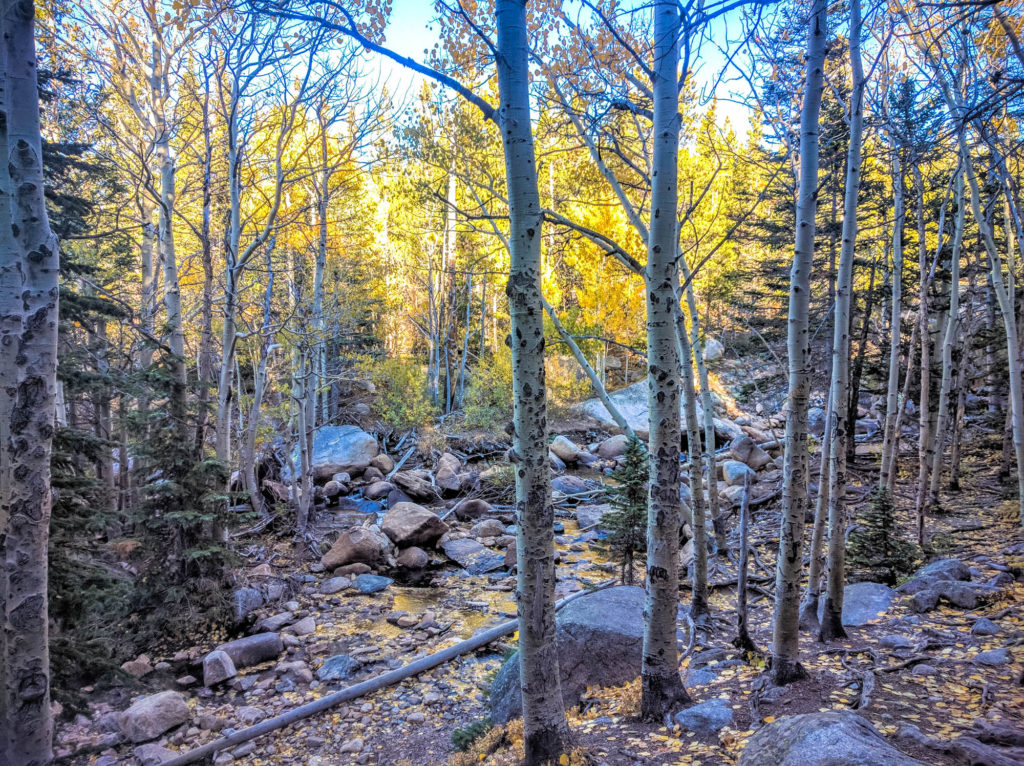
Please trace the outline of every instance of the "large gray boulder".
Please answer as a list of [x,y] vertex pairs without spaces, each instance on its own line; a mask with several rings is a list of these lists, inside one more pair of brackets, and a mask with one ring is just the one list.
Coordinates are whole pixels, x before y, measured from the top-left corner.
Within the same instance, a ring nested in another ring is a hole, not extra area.
[[[312,464],[315,477],[320,480],[329,480],[337,473],[346,472],[353,476],[366,469],[378,454],[379,448],[375,437],[354,425],[323,426],[314,433]],[[291,461],[296,466],[300,464],[297,446]]]
[[445,541],[441,546],[446,556],[463,568],[471,575],[479,575],[505,568],[505,555],[494,552],[472,538],[462,538],[454,540]]
[[228,642],[217,647],[217,651],[222,651],[228,655],[236,668],[243,668],[259,664],[277,658],[284,650],[282,639],[278,633],[267,632],[241,638]]
[[676,723],[685,731],[693,731],[697,736],[706,737],[714,734],[733,723],[733,713],[729,697],[720,697],[703,701],[681,711],[674,716]]
[[154,739],[169,730],[184,723],[189,719],[190,711],[183,695],[173,691],[166,691],[139,699],[121,714],[119,722],[122,734],[133,743],[139,743]]
[[[609,398],[630,427],[637,433],[648,434],[649,424],[648,395],[648,383],[645,379],[609,394]],[[591,398],[577,405],[577,409],[583,414],[596,420],[603,425],[612,428],[619,427],[599,398]],[[680,413],[685,430],[685,417],[684,404],[680,396]],[[699,401],[698,404],[698,422],[702,423],[702,417]]]
[[925,590],[934,589],[941,582],[962,582],[971,580],[969,568],[962,562],[956,559],[943,559],[929,564],[923,567],[910,579],[897,588],[898,592],[905,595],[912,595]]
[[[567,706],[577,703],[588,686],[606,686],[622,684],[640,675],[642,654],[644,590],[640,587],[620,586],[589,594],[570,603],[557,614],[556,641],[563,703]],[[504,664],[494,680],[490,693],[491,718],[497,724],[502,724],[522,714],[518,653],[514,653]]]
[[834,710],[832,711],[797,715],[780,719],[762,728],[749,740],[736,766],[926,766],[922,762],[908,756],[886,742],[869,722],[852,711]]
[[329,571],[348,564],[360,563],[372,566],[390,565],[392,561],[392,546],[388,537],[375,525],[343,531],[328,551],[321,558],[322,565]]
[[[883,584],[871,582],[858,582],[846,586],[844,590],[842,616],[842,625],[849,627],[860,627],[877,621],[891,606],[898,597],[896,591]],[[823,618],[825,602],[821,598],[818,609],[819,619]]]
[[431,547],[449,530],[449,526],[434,512],[414,503],[400,502],[386,512],[381,524],[381,529],[387,537],[399,547],[420,546]]

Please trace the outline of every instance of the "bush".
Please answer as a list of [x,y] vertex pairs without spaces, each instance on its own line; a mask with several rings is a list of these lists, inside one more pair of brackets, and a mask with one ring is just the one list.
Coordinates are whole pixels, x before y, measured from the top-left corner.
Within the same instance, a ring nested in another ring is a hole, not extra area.
[[463,407],[466,425],[473,427],[501,430],[503,423],[511,419],[513,407],[512,370],[511,355],[506,348],[500,352],[486,359],[474,368],[464,396]]
[[876,488],[869,496],[866,510],[858,516],[847,540],[847,558],[850,581],[872,581],[895,585],[903,575],[913,571],[918,557],[917,546],[899,538],[891,495],[885,488]]
[[485,735],[492,728],[493,724],[489,717],[473,723],[464,728],[458,728],[453,731],[451,735],[451,741],[454,748],[459,751],[467,751],[471,745]]
[[425,369],[413,360],[400,358],[363,359],[358,366],[370,378],[376,389],[374,409],[383,422],[397,429],[407,429],[423,425],[436,415],[436,406],[430,402]]

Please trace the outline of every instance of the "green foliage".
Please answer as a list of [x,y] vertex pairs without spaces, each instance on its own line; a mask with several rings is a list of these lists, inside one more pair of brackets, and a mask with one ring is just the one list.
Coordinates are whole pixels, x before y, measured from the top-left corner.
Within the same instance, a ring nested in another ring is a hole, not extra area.
[[610,530],[606,541],[609,551],[618,561],[623,582],[628,585],[634,584],[638,565],[642,567],[644,554],[646,550],[646,525],[649,467],[647,450],[643,443],[634,436],[628,442],[621,466],[610,475],[618,484],[612,487],[610,501],[613,511],[605,516],[602,524]]
[[453,731],[451,737],[451,741],[454,748],[459,751],[467,751],[471,745],[487,733],[494,725],[489,717],[475,722],[464,728],[458,728]]
[[474,369],[464,397],[463,409],[467,426],[497,430],[501,430],[501,424],[512,418],[513,399],[511,354],[506,351],[483,359]]
[[918,559],[918,551],[915,545],[899,538],[891,495],[886,489],[876,488],[869,497],[866,510],[857,517],[855,527],[850,531],[847,542],[847,562],[850,581],[872,581],[895,585],[901,577],[914,569]]
[[408,429],[428,423],[436,414],[436,408],[429,399],[426,374],[423,366],[413,360],[401,358],[365,358],[358,364],[358,368],[369,377],[377,390],[374,407],[377,414],[386,424],[398,429]]
[[490,501],[501,503],[510,504],[515,502],[516,483],[516,473],[513,465],[509,463],[502,463],[490,467],[486,475],[481,478],[481,495]]

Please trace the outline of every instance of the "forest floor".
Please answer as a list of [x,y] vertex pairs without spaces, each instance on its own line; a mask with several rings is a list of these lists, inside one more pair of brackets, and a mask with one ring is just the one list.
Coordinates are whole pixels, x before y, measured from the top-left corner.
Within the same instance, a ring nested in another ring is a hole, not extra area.
[[[743,657],[730,643],[735,633],[735,587],[727,584],[712,589],[712,621],[697,634],[694,648],[680,666],[694,703],[725,697],[734,718],[723,730],[707,735],[638,721],[639,681],[611,689],[593,689],[568,713],[577,744],[594,764],[733,764],[755,730],[784,715],[855,707],[901,749],[934,764],[962,763],[951,755],[920,747],[896,732],[911,723],[925,736],[946,740],[968,733],[980,718],[1024,729],[1024,584],[1018,581],[1003,590],[998,600],[971,611],[944,606],[926,614],[911,614],[904,598],[872,624],[852,629],[844,641],[823,645],[808,633],[802,636],[802,661],[809,678],[780,691],[767,687],[763,661]],[[481,739],[468,753],[459,754],[452,745],[452,733],[487,718],[487,687],[511,646],[500,643],[220,754],[215,764],[330,766],[353,763],[395,766],[420,764],[516,763],[516,726]],[[297,572],[311,583],[285,607],[317,621],[314,633],[292,638],[287,659],[315,664],[319,658],[344,653],[359,660],[361,669],[344,684],[359,682],[461,640],[515,615],[514,579],[502,573],[473,577],[461,571],[439,572],[430,588],[396,584],[375,595],[325,595],[318,590],[322,575],[288,544],[267,534],[260,553],[276,570]],[[1009,567],[1023,566],[1020,527],[1010,500],[997,480],[992,440],[968,441],[962,465],[962,492],[945,496],[946,514],[929,519],[929,534],[945,546],[940,556],[960,559],[974,569],[974,579],[986,580]],[[281,663],[272,662],[240,671],[242,683],[197,691],[191,702],[193,727],[174,733],[163,743],[172,748],[194,747],[248,722],[271,716],[334,691],[338,684],[293,683]],[[757,551],[752,566],[751,635],[762,650],[769,648],[778,514],[776,501],[754,508],[751,539]],[[568,517],[559,536],[558,598],[607,580],[612,566]],[[871,458],[864,456],[850,466],[850,500],[862,499],[872,477]],[[439,628],[428,633],[399,628],[385,619],[395,609],[434,619]],[[985,665],[972,660],[981,652],[1009,646],[1017,655],[1009,664]],[[737,573],[729,558],[713,558],[710,581],[728,583]],[[897,489],[897,508],[912,507],[912,477],[906,475]],[[133,763],[127,751],[116,757],[108,750],[105,756],[77,759],[77,763]],[[999,627],[994,635],[972,634],[972,625],[985,616]],[[869,670],[875,682],[867,705],[862,705],[862,681]],[[902,535],[910,540],[914,527],[909,512],[899,515]],[[680,632],[681,650],[690,642],[684,627]],[[200,646],[193,651],[200,658],[211,646]]]

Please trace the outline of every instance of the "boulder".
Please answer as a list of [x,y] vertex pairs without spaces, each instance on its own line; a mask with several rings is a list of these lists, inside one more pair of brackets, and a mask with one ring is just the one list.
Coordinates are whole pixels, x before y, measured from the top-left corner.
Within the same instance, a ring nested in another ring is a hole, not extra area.
[[384,590],[391,585],[394,581],[389,578],[371,574],[361,574],[354,579],[353,586],[358,593],[365,595],[369,595],[377,593]]
[[309,615],[289,626],[287,631],[297,636],[309,635],[315,633],[316,629],[316,622],[314,617]]
[[422,569],[428,565],[430,560],[429,555],[422,549],[415,546],[401,550],[397,557],[397,563],[401,568],[414,570]]
[[443,453],[438,460],[434,480],[435,484],[444,491],[451,494],[456,494],[461,491],[462,483],[460,476],[462,469],[461,463],[457,457],[449,453]]
[[1007,664],[1013,661],[1013,655],[1008,647],[1002,647],[981,652],[973,658],[974,662],[990,666],[995,666]]
[[564,471],[566,468],[566,463],[553,452],[549,450],[548,455],[549,466],[553,471],[558,472]]
[[401,471],[392,476],[392,483],[414,501],[429,502],[436,500],[439,496],[431,484],[428,477],[424,477],[417,472],[409,471]]
[[361,477],[364,484],[371,484],[384,480],[384,474],[372,465],[365,469]]
[[581,479],[575,476],[567,475],[553,477],[551,482],[552,490],[562,493],[564,495],[574,495],[582,493],[588,490],[587,484]]
[[222,650],[215,650],[206,655],[203,661],[203,670],[204,686],[210,687],[234,677],[237,675],[236,666],[228,653]]
[[233,590],[231,598],[233,622],[237,625],[244,623],[252,613],[267,603],[266,597],[260,588],[252,587],[244,587]]
[[120,666],[121,670],[137,679],[144,677],[154,670],[150,659],[147,655],[143,654],[133,660],[124,663]]
[[674,720],[685,731],[692,731],[698,736],[707,737],[715,734],[733,722],[733,713],[729,697],[720,697],[704,701],[676,713]]
[[380,527],[390,540],[400,547],[415,546],[433,546],[440,537],[449,531],[449,526],[435,513],[414,503],[398,503],[385,514]]
[[[644,379],[609,394],[609,398],[631,429],[636,433],[646,435],[649,429],[648,382]],[[576,409],[582,414],[595,420],[607,427],[616,429],[620,427],[600,399],[595,397],[577,405]],[[680,414],[684,430],[686,426],[685,404],[680,396]],[[698,400],[698,422],[702,423],[703,414]]]
[[285,650],[279,633],[260,633],[237,639],[218,646],[217,650],[223,651],[230,657],[236,668],[243,668],[259,664],[276,658]]
[[329,550],[321,557],[321,562],[328,571],[345,565],[355,563],[362,563],[370,566],[387,565],[391,559],[391,543],[387,536],[375,525],[351,529],[342,532]]
[[455,507],[453,512],[457,519],[464,521],[474,520],[486,515],[493,509],[487,501],[477,498],[462,500]]
[[162,746],[153,743],[141,745],[133,749],[132,753],[138,761],[140,766],[157,766],[168,761],[178,756],[179,753]]
[[704,350],[704,358],[706,362],[714,362],[720,360],[724,355],[725,349],[723,344],[716,338],[709,337],[705,339]]
[[604,517],[613,510],[610,504],[605,503],[603,504],[591,504],[578,506],[575,510],[578,525],[581,530],[598,526]]
[[[858,582],[845,586],[843,598],[842,619],[842,625],[849,627],[859,627],[875,622],[890,608],[897,597],[897,592],[883,584],[870,582]],[[818,610],[819,620],[824,616],[825,600],[820,598]]]
[[734,459],[744,463],[752,469],[756,471],[769,464],[772,460],[771,456],[763,449],[756,444],[751,437],[745,436],[740,439],[734,441],[730,443],[730,453]]
[[482,538],[492,538],[499,537],[505,534],[505,525],[497,519],[492,518],[478,522],[471,528],[469,533],[471,537],[479,539]]
[[939,598],[938,594],[933,590],[926,589],[915,592],[910,600],[909,606],[912,611],[916,613],[923,613],[928,612],[936,608],[938,604]]
[[737,766],[856,766],[926,766],[923,762],[906,755],[885,741],[872,724],[852,711],[843,709],[785,717],[765,726],[750,738],[739,759]]
[[[314,433],[312,464],[315,478],[322,481],[331,479],[335,473],[347,472],[351,475],[360,473],[370,465],[372,459],[378,455],[379,449],[376,438],[354,425],[323,426]],[[300,465],[297,446],[291,460],[293,465]],[[289,477],[286,468],[282,473],[286,481]]]
[[623,434],[619,434],[607,438],[598,445],[597,452],[600,457],[611,460],[621,457],[625,452],[629,439],[627,435]]
[[819,407],[813,407],[808,410],[808,429],[809,433],[819,438],[823,436],[826,424],[827,416],[824,409]]
[[[619,586],[586,595],[565,606],[557,615],[556,641],[563,703],[568,707],[577,703],[588,686],[608,686],[622,684],[635,678],[640,674],[642,657],[644,589],[639,587]],[[491,718],[498,725],[522,715],[518,653],[514,654],[503,664],[492,685],[490,695]]]
[[557,457],[566,463],[574,463],[578,461],[581,451],[578,445],[577,445],[565,436],[559,435],[552,442],[549,446],[550,451],[554,453]]
[[898,592],[905,595],[912,595],[922,590],[933,589],[939,581],[969,581],[971,577],[969,569],[964,563],[956,559],[945,559],[933,562],[923,567],[910,579],[897,588]]
[[744,433],[741,427],[735,423],[729,420],[717,417],[713,419],[713,423],[717,442],[723,444],[742,438]]
[[972,635],[985,636],[997,635],[1000,631],[999,626],[993,621],[987,618],[983,617],[976,620],[971,629]]
[[385,476],[393,470],[395,465],[391,457],[385,454],[379,454],[370,461],[370,465],[378,470]]
[[348,577],[340,576],[336,576],[326,580],[319,586],[319,592],[328,595],[334,594],[344,590],[351,586],[351,581]]
[[445,541],[441,546],[446,556],[464,568],[469,574],[478,575],[505,568],[505,555],[493,552],[472,538]]
[[737,460],[726,460],[720,465],[722,476],[726,484],[730,486],[743,486],[746,476],[751,476],[752,481],[754,476],[754,471],[746,464]]
[[1001,589],[979,583],[973,583],[948,580],[942,580],[934,583],[933,588],[934,592],[954,606],[965,609],[974,609],[996,597]]
[[324,495],[329,501],[335,499],[343,494],[347,493],[348,488],[339,482],[332,479],[323,486],[323,491]]
[[316,675],[321,682],[343,680],[347,678],[357,671],[360,667],[360,663],[347,655],[340,654],[327,658],[321,667],[317,670]]
[[362,493],[363,497],[369,500],[380,500],[386,498],[396,487],[389,482],[383,481],[377,481],[363,488]]
[[175,691],[165,691],[156,694],[140,698],[121,714],[119,722],[121,730],[125,737],[133,743],[139,743],[154,739],[169,730],[186,722],[189,718],[190,712],[184,696]]

